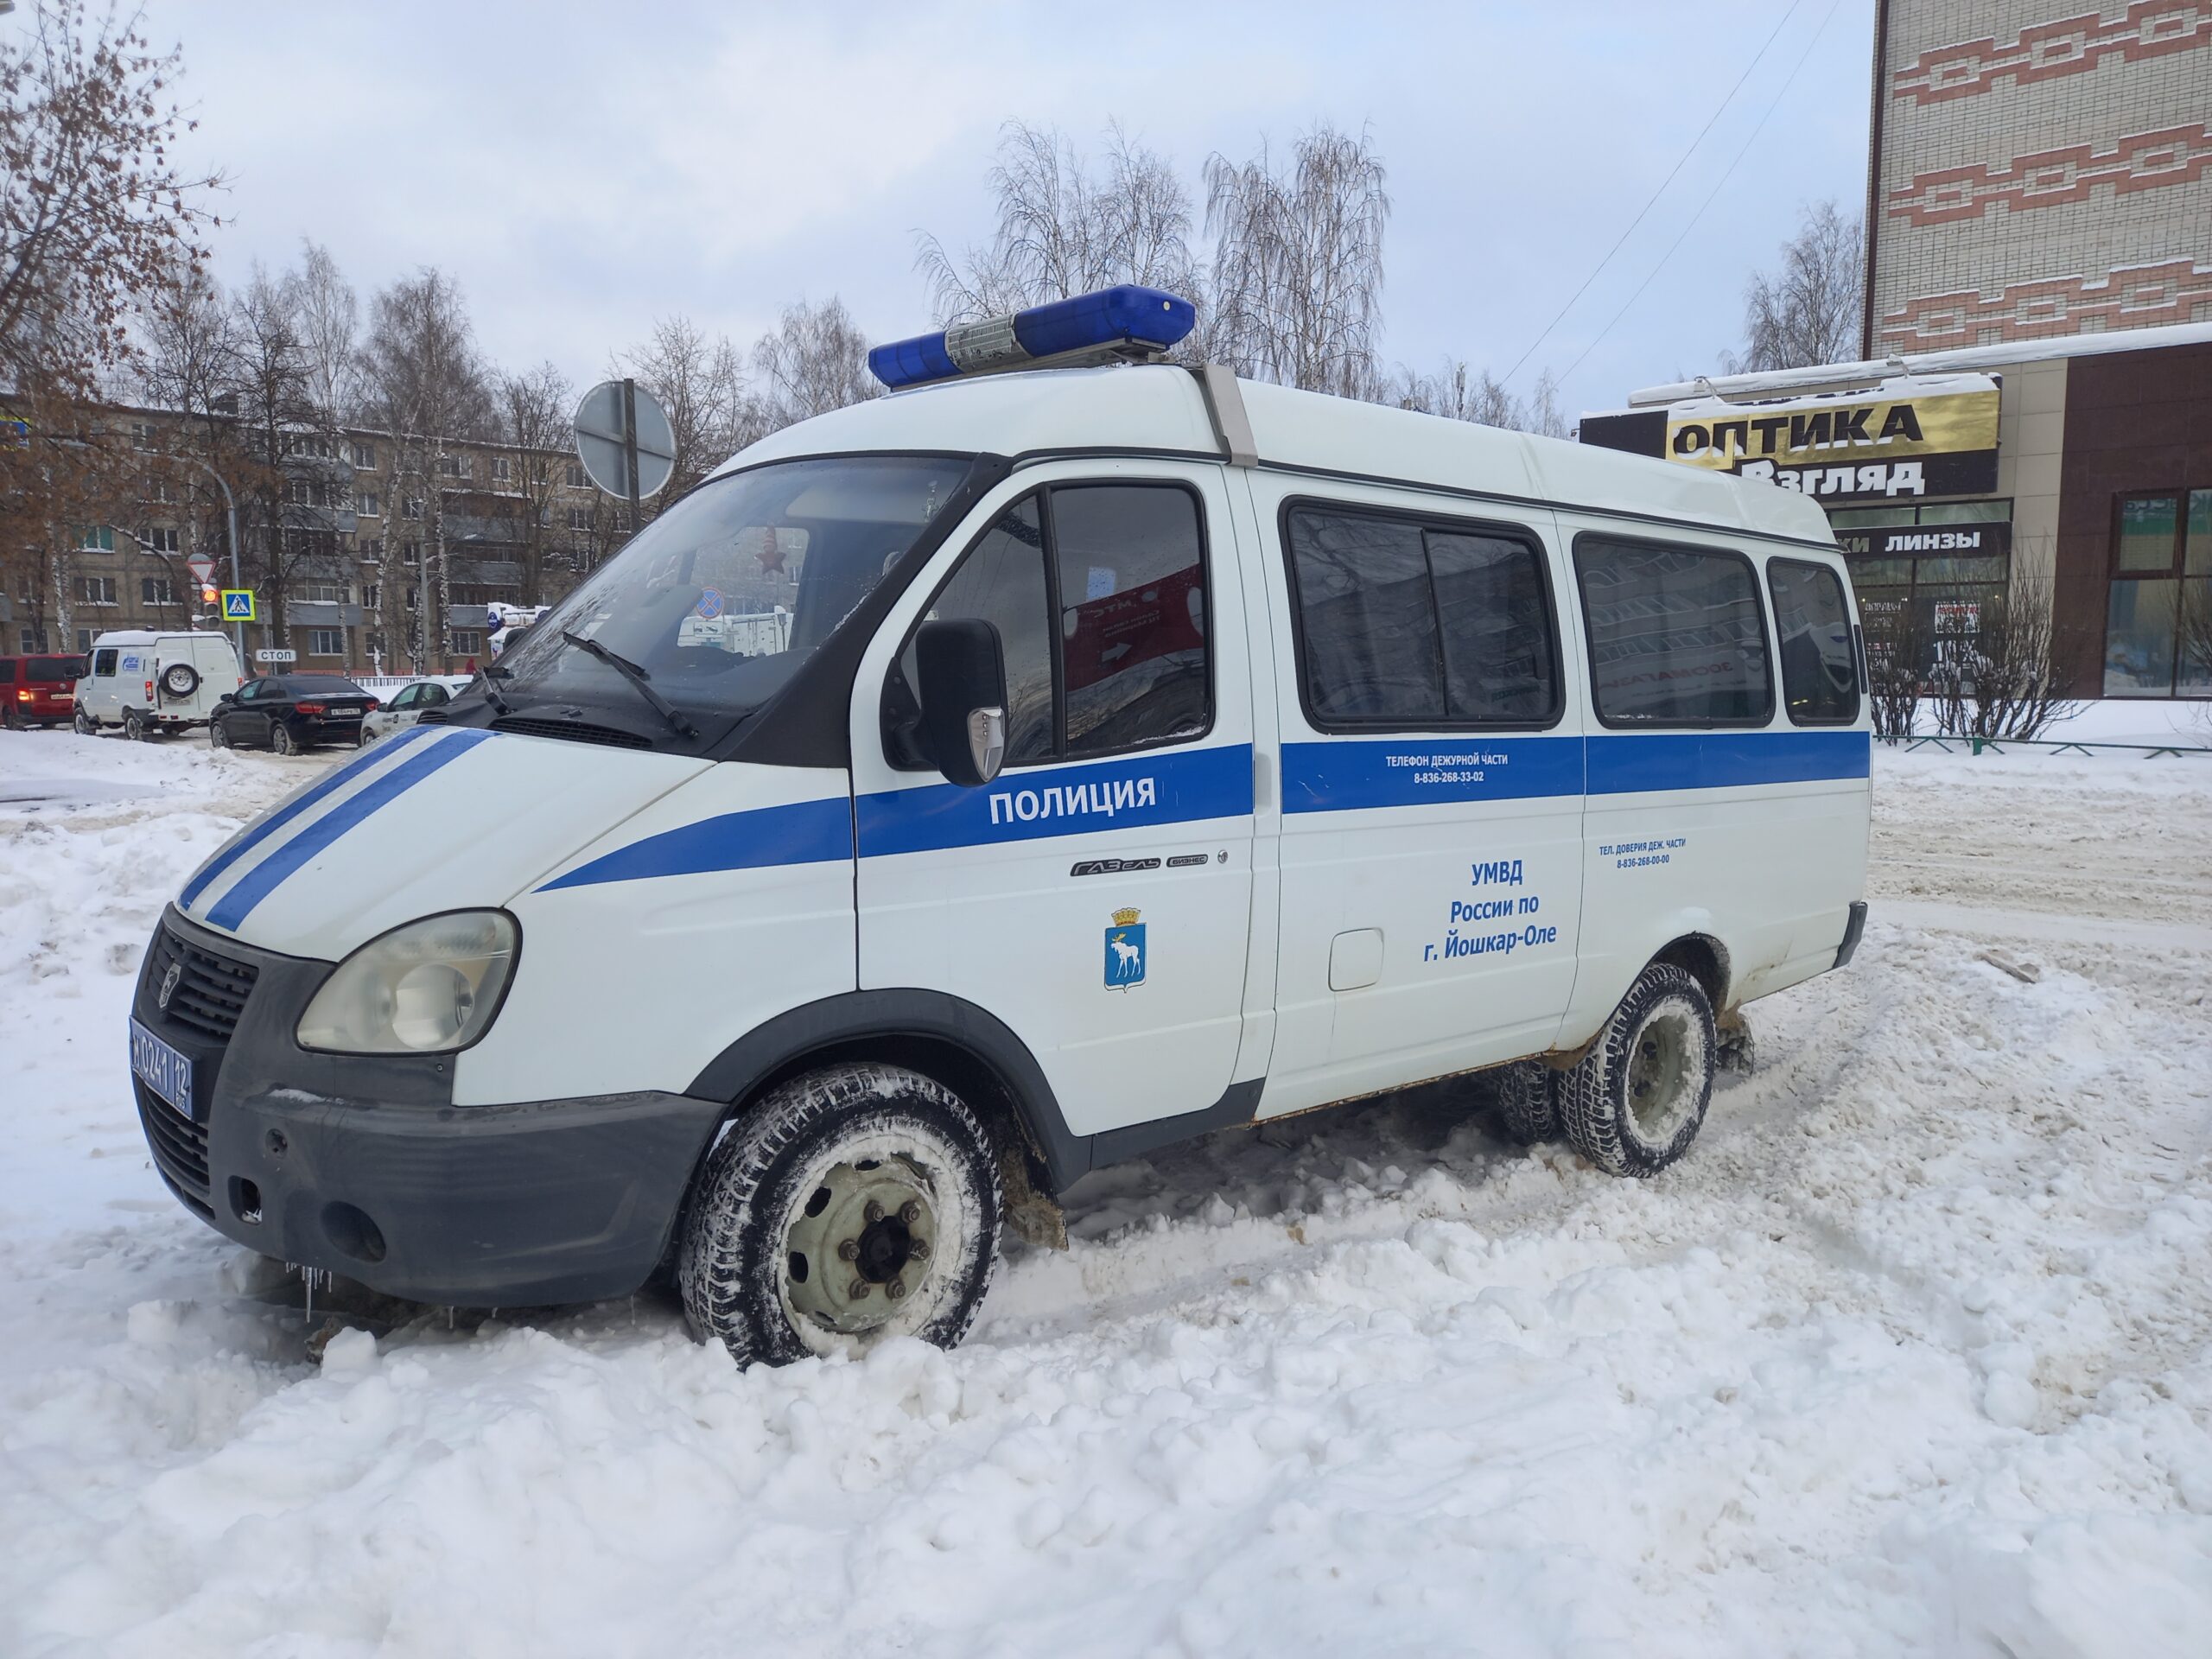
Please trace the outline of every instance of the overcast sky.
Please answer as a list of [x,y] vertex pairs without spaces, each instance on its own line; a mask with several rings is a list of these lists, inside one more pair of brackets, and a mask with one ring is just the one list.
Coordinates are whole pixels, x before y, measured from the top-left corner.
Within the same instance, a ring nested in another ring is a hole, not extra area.
[[417,265],[439,264],[460,279],[486,354],[510,367],[550,358],[582,384],[670,312],[748,342],[791,300],[842,295],[873,340],[925,331],[931,321],[912,255],[917,228],[958,246],[988,231],[985,171],[1006,119],[1056,124],[1089,147],[1112,118],[1174,162],[1192,188],[1210,152],[1240,160],[1321,119],[1370,130],[1389,174],[1385,356],[1427,369],[1449,354],[1504,373],[1598,264],[1762,49],[1766,54],[1630,239],[1512,382],[1522,392],[1545,365],[1563,375],[1568,411],[1617,405],[1630,388],[1707,370],[1739,339],[1744,280],[1793,230],[1801,204],[1830,196],[1855,213],[1864,193],[1872,0],[1394,6],[1385,3],[1055,6],[972,3],[768,7],[706,3],[243,3],[234,0],[148,0],[149,33],[185,51],[184,96],[200,120],[187,156],[230,175],[213,250],[219,276],[290,262],[303,235],[327,244],[363,294]]

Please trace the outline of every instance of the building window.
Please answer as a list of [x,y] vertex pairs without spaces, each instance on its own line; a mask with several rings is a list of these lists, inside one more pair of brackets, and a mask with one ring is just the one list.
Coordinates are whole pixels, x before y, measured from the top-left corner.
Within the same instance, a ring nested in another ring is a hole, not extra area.
[[357,442],[350,446],[351,462],[355,468],[364,470],[375,470],[377,464],[376,450],[372,444]]
[[113,551],[116,546],[114,528],[109,526],[88,527],[81,533],[79,550],[86,551]]
[[117,579],[111,575],[80,575],[77,580],[77,598],[79,603],[90,606],[111,606],[117,603]]
[[484,649],[484,635],[481,630],[457,629],[453,632],[453,648],[455,652],[469,655],[480,654]]
[[565,465],[564,481],[567,486],[572,488],[583,488],[588,485],[588,479],[584,469],[580,461],[570,461]]
[[311,488],[309,480],[295,478],[289,481],[287,487],[287,498],[293,505],[309,505],[311,498]]
[[2113,564],[2109,592],[2103,690],[2107,696],[2212,696],[2212,487],[2196,490],[2121,497],[2117,503]]
[[[93,642],[99,631],[90,628],[79,628],[75,631],[76,650],[79,654],[89,654],[92,648]],[[29,637],[29,630],[25,630],[26,639]],[[43,651],[42,636],[40,649]]]
[[168,607],[175,604],[175,601],[171,580],[165,576],[148,576],[141,578],[142,604],[151,607]]
[[[25,625],[19,630],[19,651],[22,655],[46,652],[46,636],[42,628],[30,625]],[[80,635],[90,631],[80,631]],[[80,644],[79,650],[86,648]]]
[[349,584],[311,582],[302,584],[300,597],[304,602],[340,604],[350,602],[350,588]]
[[321,657],[343,657],[345,653],[344,630],[335,628],[315,628],[308,631],[308,655]]
[[156,503],[168,503],[175,499],[171,480],[165,476],[156,475],[148,477],[143,485],[143,499]]
[[569,527],[571,531],[589,531],[593,526],[593,512],[590,508],[572,506],[569,510]]
[[368,612],[374,613],[380,607],[380,585],[376,583],[364,584],[362,604]]
[[512,482],[513,471],[512,459],[499,455],[492,460],[492,476],[494,482],[503,484]]
[[357,493],[355,499],[355,511],[359,517],[380,517],[380,503],[378,498],[374,493]]
[[412,520],[419,520],[423,515],[423,501],[418,498],[406,499],[403,503],[402,517]]
[[438,472],[442,476],[465,480],[470,479],[473,475],[468,459],[462,455],[448,453],[439,456]]
[[179,553],[181,545],[179,531],[174,527],[152,527],[138,531],[138,540],[144,551],[156,555],[174,556]]
[[153,423],[141,422],[133,423],[131,429],[132,441],[135,448],[142,451],[154,451],[159,448],[157,430]]

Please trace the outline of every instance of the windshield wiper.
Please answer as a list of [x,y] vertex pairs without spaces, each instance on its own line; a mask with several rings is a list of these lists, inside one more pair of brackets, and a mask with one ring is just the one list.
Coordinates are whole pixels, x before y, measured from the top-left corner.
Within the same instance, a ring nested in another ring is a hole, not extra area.
[[482,694],[500,716],[512,715],[512,708],[501,696],[493,682],[498,678],[509,677],[511,671],[501,668],[495,664],[488,664],[477,671],[483,681]]
[[678,734],[687,739],[697,740],[700,733],[691,721],[650,686],[648,671],[591,639],[564,630],[559,637],[567,644],[582,650],[618,671]]

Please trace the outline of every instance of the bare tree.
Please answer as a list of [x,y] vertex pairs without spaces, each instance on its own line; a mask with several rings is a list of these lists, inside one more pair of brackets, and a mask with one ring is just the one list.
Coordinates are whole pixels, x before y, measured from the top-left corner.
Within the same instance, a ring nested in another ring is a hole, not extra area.
[[2069,717],[2082,706],[2062,695],[2059,664],[2073,654],[2079,624],[2061,616],[2056,603],[2050,559],[2018,559],[2006,592],[1980,603],[1973,632],[1948,642],[1934,669],[1933,693],[1939,729],[1948,735],[2027,740],[2036,738],[2053,721]]
[[1798,233],[1782,246],[1782,263],[1775,271],[1755,273],[1746,289],[1745,350],[1727,364],[1732,372],[1752,372],[1851,360],[1859,351],[1864,290],[1864,226],[1857,217],[1845,218],[1831,200],[1802,209]]
[[1895,609],[1885,618],[1878,620],[1871,601],[1862,601],[1863,637],[1868,673],[1871,713],[1876,733],[1892,744],[1915,735],[1923,697],[1928,689],[1927,669],[1928,639],[1910,599],[1891,601]]
[[454,437],[488,437],[495,429],[492,399],[461,293],[450,278],[431,267],[380,289],[374,298],[360,366],[367,413],[390,434],[392,454],[391,493],[395,499],[380,581],[381,626],[386,642],[397,642],[405,632],[406,526],[415,524],[418,601],[409,653],[418,672],[431,657],[449,655],[449,582],[440,476],[447,443]]
[[283,279],[305,362],[308,402],[334,426],[351,417],[359,402],[360,375],[359,308],[356,293],[326,247],[303,238],[300,264]]
[[1535,394],[1526,400],[1516,397],[1486,371],[1476,371],[1462,360],[1447,359],[1435,373],[1423,374],[1402,367],[1375,390],[1372,400],[1402,408],[1477,423],[1558,437],[1567,436],[1567,427],[1549,372],[1540,377]]
[[514,538],[523,550],[522,604],[545,603],[544,573],[547,550],[550,543],[556,480],[566,465],[563,452],[569,440],[573,390],[566,376],[550,360],[523,374],[500,377],[497,398],[503,439],[517,450],[513,461],[518,522]]
[[196,233],[219,222],[200,205],[219,175],[181,173],[169,160],[169,146],[186,123],[168,92],[181,65],[178,53],[154,54],[132,18],[119,23],[111,10],[94,27],[83,0],[40,0],[29,20],[0,49],[0,372],[15,390],[75,397],[96,395],[104,372],[130,354],[130,319],[206,257]]
[[786,308],[777,328],[763,335],[753,348],[753,365],[761,383],[763,431],[770,431],[878,396],[881,390],[866,367],[867,342],[840,300],[834,296],[817,306],[803,302]]
[[[679,314],[657,321],[651,340],[616,360],[616,374],[629,374],[653,393],[670,416],[675,454],[671,480],[653,501],[663,505],[689,489],[762,431],[763,416],[747,391],[738,352],[724,336],[710,340],[687,318]],[[640,504],[648,515],[657,509],[654,504]]]
[[995,315],[1125,282],[1148,284],[1197,299],[1198,275],[1190,248],[1191,209],[1188,194],[1164,157],[1131,141],[1117,123],[1109,127],[1103,167],[1097,169],[1058,130],[1010,121],[1001,130],[997,158],[988,175],[998,220],[990,243],[956,261],[933,235],[919,236],[917,264],[927,281],[940,324]]
[[1207,232],[1215,238],[1209,347],[1213,356],[1249,377],[1346,397],[1370,397],[1376,389],[1383,237],[1390,209],[1384,167],[1366,132],[1353,137],[1322,124],[1296,141],[1287,173],[1277,174],[1268,150],[1240,167],[1217,153],[1205,164]]

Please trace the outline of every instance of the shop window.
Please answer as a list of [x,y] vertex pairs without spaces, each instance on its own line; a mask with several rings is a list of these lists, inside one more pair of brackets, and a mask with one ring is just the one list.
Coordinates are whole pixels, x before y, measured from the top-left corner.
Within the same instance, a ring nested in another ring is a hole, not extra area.
[[2212,696],[2212,488],[2121,497],[2116,507],[2113,567],[2108,600],[2103,690],[2109,696]]

